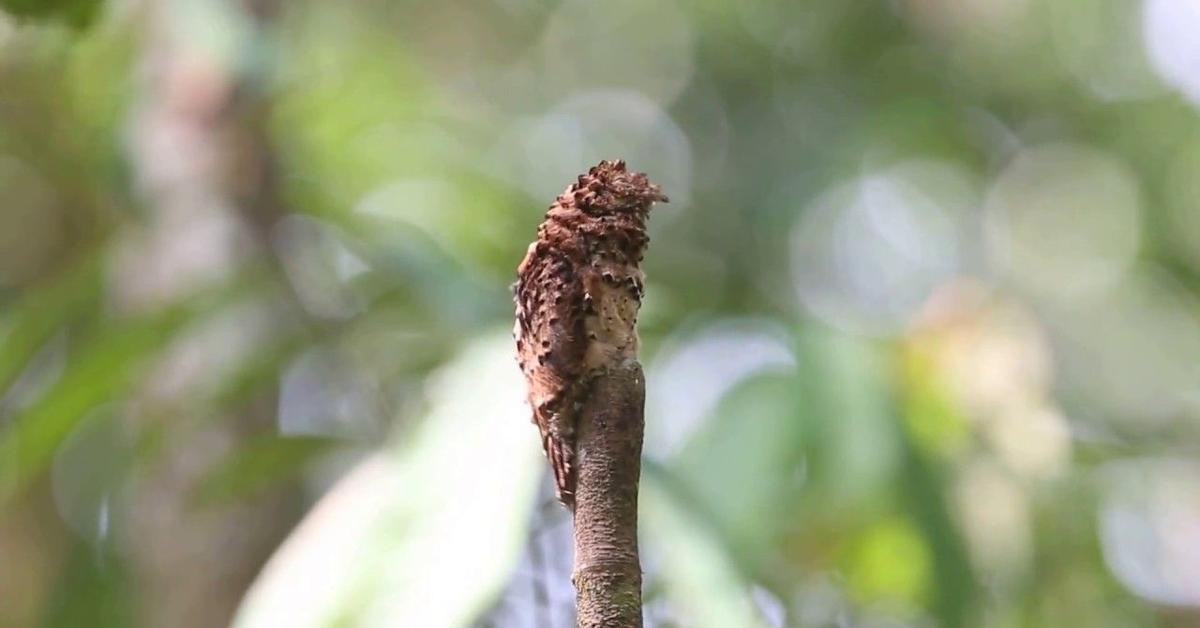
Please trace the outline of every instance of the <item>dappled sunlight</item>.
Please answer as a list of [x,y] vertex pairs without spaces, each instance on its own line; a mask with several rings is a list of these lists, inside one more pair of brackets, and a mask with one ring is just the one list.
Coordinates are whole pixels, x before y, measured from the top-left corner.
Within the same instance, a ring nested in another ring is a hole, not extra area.
[[572,515],[556,503],[510,337],[517,266],[553,198],[598,160],[622,158],[671,198],[650,210],[638,331],[646,388],[640,536],[646,626],[815,626],[1190,626],[1200,621],[1200,468],[1200,142],[1200,5],[1190,0],[958,0],[705,2],[459,0],[431,3],[194,0],[0,1],[0,557],[0,626],[378,626],[552,628],[574,625]]
[[1140,190],[1128,169],[1109,155],[1083,146],[1051,145],[1024,150],[1000,173],[989,194],[986,210],[985,231],[991,263],[1011,281],[1048,299],[1079,299],[1114,285],[1134,260],[1140,245],[1141,221]]
[[1138,595],[1158,603],[1177,606],[1200,606],[1200,502],[1197,497],[1200,486],[1200,469],[1192,461],[1175,458],[1135,459],[1111,464],[1101,470],[1100,479],[1105,485],[1105,497],[1099,516],[1100,535],[1106,561],[1120,580]]
[[1200,7],[1186,0],[1144,0],[1142,16],[1143,35],[1153,68],[1163,81],[1182,92],[1193,104],[1200,105],[1200,70],[1196,64],[1200,59],[1200,43],[1194,35],[1200,26]]
[[968,261],[962,247],[968,232],[967,220],[973,203],[970,180],[953,165],[911,161],[836,187],[819,198],[814,206],[804,211],[793,232],[792,267],[798,296],[807,309],[823,322],[852,333],[889,334],[903,327],[936,286],[960,273]]

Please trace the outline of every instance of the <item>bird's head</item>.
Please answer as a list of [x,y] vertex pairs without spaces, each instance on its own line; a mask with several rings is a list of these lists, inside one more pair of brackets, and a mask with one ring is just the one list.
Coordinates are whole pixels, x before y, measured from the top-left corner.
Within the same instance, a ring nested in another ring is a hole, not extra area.
[[659,186],[650,182],[646,174],[629,171],[623,160],[604,160],[579,177],[577,181],[565,194],[585,211],[598,215],[628,213],[647,214],[655,202],[668,202],[668,197],[664,194]]

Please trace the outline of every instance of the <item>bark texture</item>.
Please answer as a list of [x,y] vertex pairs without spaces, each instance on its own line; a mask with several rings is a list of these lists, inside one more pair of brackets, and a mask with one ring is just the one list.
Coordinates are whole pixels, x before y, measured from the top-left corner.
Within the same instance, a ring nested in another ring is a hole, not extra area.
[[592,390],[582,410],[578,426],[578,474],[575,499],[575,568],[573,579],[576,588],[577,625],[582,628],[625,628],[642,626],[641,584],[642,580],[637,537],[637,508],[641,450],[643,441],[645,381],[641,366],[636,361],[612,369],[592,381]]

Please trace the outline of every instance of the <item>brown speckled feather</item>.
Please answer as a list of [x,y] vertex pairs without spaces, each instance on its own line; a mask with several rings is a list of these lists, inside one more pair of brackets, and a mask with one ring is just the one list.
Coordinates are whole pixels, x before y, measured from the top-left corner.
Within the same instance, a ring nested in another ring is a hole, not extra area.
[[543,447],[550,461],[560,500],[566,502],[573,482],[571,467],[573,456],[574,422],[570,417],[567,389],[581,378],[582,358],[586,350],[583,333],[583,286],[574,274],[570,262],[546,246],[535,243],[530,248],[522,264],[516,289],[517,311],[517,338],[518,359],[529,386],[529,398],[534,420],[541,433]]
[[627,172],[623,161],[604,161],[581,177],[553,203],[518,269],[518,280],[515,286],[516,322],[514,329],[518,360],[528,385],[529,400],[556,483],[559,500],[573,508],[575,477],[575,433],[578,410],[585,400],[592,377],[608,365],[636,355],[637,341],[634,325],[641,297],[643,280],[639,266],[646,243],[645,222],[653,202],[667,199],[643,174]]

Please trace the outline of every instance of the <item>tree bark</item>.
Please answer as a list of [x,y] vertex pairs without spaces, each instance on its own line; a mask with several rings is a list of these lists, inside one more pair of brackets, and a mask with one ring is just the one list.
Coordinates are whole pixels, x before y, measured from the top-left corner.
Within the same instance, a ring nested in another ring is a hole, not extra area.
[[581,413],[578,426],[578,471],[574,512],[575,564],[573,581],[576,588],[577,626],[584,628],[625,628],[642,626],[641,584],[642,580],[637,538],[637,500],[644,426],[645,381],[641,366],[633,362],[613,368],[593,381],[592,391]]
[[[279,195],[268,132],[268,102],[255,76],[231,63],[209,59],[194,39],[196,30],[184,4],[160,0],[146,4],[145,75],[140,104],[130,115],[134,136],[131,159],[148,211],[144,244],[124,246],[135,252],[117,275],[115,301],[124,311],[153,311],[233,276],[244,258],[271,254],[261,236],[286,210]],[[248,586],[302,512],[303,496],[299,482],[292,479],[251,499],[215,505],[197,505],[194,491],[215,465],[250,440],[275,433],[276,387],[266,385],[243,406],[212,416],[195,413],[188,404],[191,380],[180,376],[195,364],[220,364],[218,342],[243,342],[242,336],[205,325],[205,333],[183,334],[149,377],[127,414],[136,434],[162,424],[161,450],[136,473],[131,492],[125,540],[142,595],[138,599],[140,622],[145,625],[196,628],[228,625]],[[269,37],[275,0],[243,0],[229,5],[254,30],[237,44],[247,48]],[[275,326],[292,314],[266,298],[254,305],[268,310]],[[277,338],[273,329],[260,325],[252,337],[263,346]],[[182,23],[191,37],[177,36]]]

